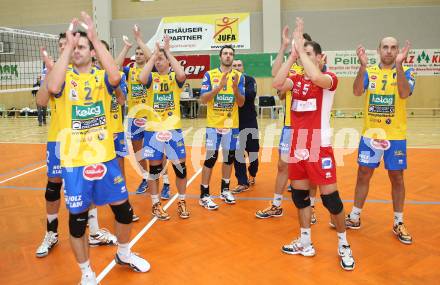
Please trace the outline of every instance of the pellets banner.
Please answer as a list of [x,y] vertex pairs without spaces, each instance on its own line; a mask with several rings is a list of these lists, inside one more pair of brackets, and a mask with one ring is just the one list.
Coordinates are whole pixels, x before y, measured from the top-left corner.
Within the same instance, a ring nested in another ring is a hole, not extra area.
[[231,45],[236,49],[250,49],[250,18],[249,13],[234,13],[232,14],[219,14],[192,16],[168,17],[162,18],[155,35],[148,41],[148,46],[153,50],[157,41],[161,42],[165,33],[171,37],[171,51],[191,51],[218,50],[224,45]]
[[[410,51],[406,60],[405,65],[413,68],[418,76],[440,76],[440,49],[416,49]],[[323,51],[327,56],[327,64],[330,70],[340,77],[355,77],[359,68],[359,62],[355,50],[351,50],[347,51]],[[368,59],[368,65],[374,65],[379,63],[379,58],[376,50],[367,50],[366,52]]]

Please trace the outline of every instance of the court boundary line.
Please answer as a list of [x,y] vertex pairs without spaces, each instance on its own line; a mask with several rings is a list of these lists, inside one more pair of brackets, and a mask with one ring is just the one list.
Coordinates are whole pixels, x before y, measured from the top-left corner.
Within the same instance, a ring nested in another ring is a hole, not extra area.
[[0,184],[4,183],[17,178],[25,175],[38,170],[47,166],[46,165],[45,163],[44,165],[42,165],[33,169],[27,171],[14,176],[3,180],[1,182],[0,180]]
[[[158,221],[158,217],[155,217],[150,220],[138,234],[130,241],[129,246],[131,248],[143,237],[154,224]],[[102,281],[110,272],[115,266],[116,264],[115,260],[113,259],[101,272],[97,277],[97,281],[98,283]],[[188,187],[202,171],[203,168],[199,168],[194,174],[188,181],[186,187]],[[176,193],[166,204],[164,207],[164,210],[167,210],[171,205],[177,198],[178,197],[178,193]]]

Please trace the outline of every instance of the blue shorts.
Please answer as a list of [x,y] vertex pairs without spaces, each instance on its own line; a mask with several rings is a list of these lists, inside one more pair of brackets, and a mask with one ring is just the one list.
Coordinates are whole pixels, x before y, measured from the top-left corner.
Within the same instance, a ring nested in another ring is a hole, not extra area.
[[61,169],[60,160],[60,144],[57,142],[47,142],[47,176],[50,178],[61,177],[61,173],[62,173]]
[[384,158],[385,169],[390,170],[402,170],[407,168],[406,140],[378,140],[367,138],[362,136],[359,144],[358,155],[358,164],[361,166],[366,166],[372,168],[377,168],[380,164],[382,157]]
[[118,158],[122,158],[128,155],[127,146],[127,145],[124,132],[119,132],[121,133],[114,133],[114,136],[113,134],[114,141],[115,151]]
[[292,131],[291,127],[287,126],[284,126],[282,130],[282,131],[279,144],[279,154],[282,155],[289,155],[291,150],[292,138]]
[[146,123],[146,119],[144,118],[128,118],[128,131],[127,133],[128,137],[132,140],[143,140],[144,138],[144,127]]
[[62,175],[64,182],[64,194],[66,206],[70,213],[75,214],[81,213],[87,211],[92,203],[99,206],[125,200],[129,198],[125,182],[120,170],[117,159],[116,158],[107,162],[84,166],[76,167],[62,168]]
[[169,161],[170,160],[177,160],[182,159],[186,157],[185,145],[184,143],[183,134],[181,129],[175,129],[177,130],[156,131],[158,132],[150,131],[145,131],[144,140],[143,154],[143,158],[149,160],[162,160],[165,153]]
[[236,150],[239,146],[239,128],[227,129],[221,129],[207,127],[206,130],[206,150],[219,150],[220,144],[224,150]]

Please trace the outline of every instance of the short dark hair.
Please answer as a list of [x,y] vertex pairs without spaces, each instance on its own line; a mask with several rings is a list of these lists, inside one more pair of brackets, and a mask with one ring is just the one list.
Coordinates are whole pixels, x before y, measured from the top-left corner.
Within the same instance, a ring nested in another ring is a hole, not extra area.
[[80,37],[85,37],[88,41],[90,50],[94,50],[94,47],[91,41],[90,40],[89,38],[88,40],[87,33],[83,31],[77,31],[72,34],[75,35],[77,33],[81,34],[80,35]]
[[165,48],[159,48],[159,52],[162,52],[167,60],[168,60],[168,57],[164,49]]
[[224,45],[220,50],[219,56],[221,57],[223,50],[227,48],[227,49],[231,49],[232,50],[234,55],[235,55],[235,49],[231,46],[233,45]]
[[312,41],[312,40],[311,36],[307,33],[303,33],[303,38],[307,41]]
[[66,37],[66,33],[64,32],[59,34],[59,39],[67,38]]
[[320,44],[314,41],[306,41],[304,45],[304,47],[311,46],[312,46],[314,53],[318,55],[318,54],[322,54],[322,50]]
[[108,51],[110,51],[110,47],[108,43],[104,40],[101,40],[101,43],[105,46]]

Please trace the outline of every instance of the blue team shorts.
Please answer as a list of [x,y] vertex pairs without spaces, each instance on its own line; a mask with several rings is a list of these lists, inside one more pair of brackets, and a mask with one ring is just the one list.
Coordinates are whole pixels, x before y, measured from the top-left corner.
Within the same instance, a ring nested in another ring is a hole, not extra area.
[[109,161],[86,166],[74,167],[62,167],[62,175],[64,182],[64,194],[66,206],[70,213],[75,214],[81,213],[87,211],[92,203],[99,206],[125,200],[129,198],[125,182],[116,158]]
[[224,150],[236,150],[239,146],[239,128],[225,129],[212,128],[208,127],[206,130],[206,150],[219,150],[220,144]]
[[174,129],[176,130],[154,131],[145,131],[144,137],[143,158],[149,160],[162,160],[165,153],[168,159],[169,160],[177,160],[182,159],[186,157],[185,145],[184,143],[183,134],[181,129]]
[[291,150],[292,138],[292,131],[291,127],[287,126],[284,126],[282,130],[282,131],[279,144],[279,154],[283,156],[285,155],[289,155]]
[[358,155],[358,164],[361,166],[366,166],[372,168],[376,168],[380,165],[380,161],[384,158],[385,169],[390,170],[403,170],[407,168],[407,163],[406,140],[379,140],[367,138],[362,136],[359,144]]
[[146,123],[146,119],[144,118],[128,118],[128,132],[127,134],[130,139],[135,141],[144,139],[144,127]]
[[61,179],[61,173],[62,173],[61,169],[60,160],[60,144],[57,142],[47,142],[47,152],[46,150],[47,158],[46,156],[47,162],[47,175],[49,178],[53,178],[60,177]]
[[113,133],[115,134],[113,136],[114,140],[115,151],[118,158],[122,158],[128,155],[127,146],[127,145],[124,132],[121,132],[117,133]]

